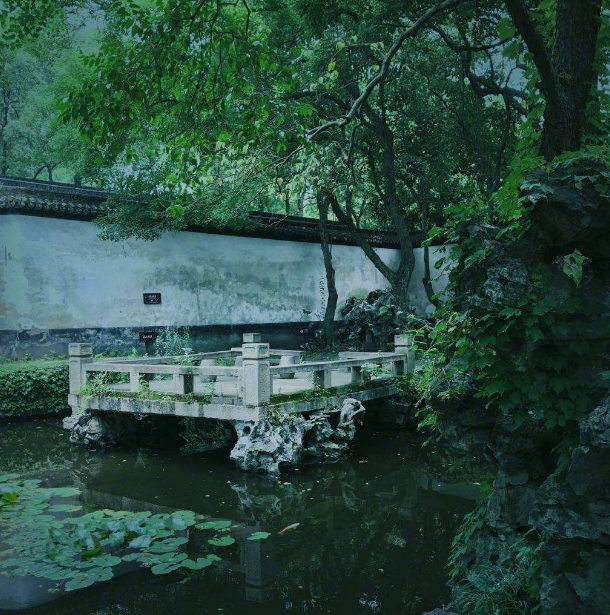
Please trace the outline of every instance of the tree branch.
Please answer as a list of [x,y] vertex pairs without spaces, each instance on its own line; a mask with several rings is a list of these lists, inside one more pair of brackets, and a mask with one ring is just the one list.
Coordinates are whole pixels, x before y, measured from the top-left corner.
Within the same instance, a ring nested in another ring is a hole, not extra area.
[[420,30],[433,18],[440,13],[459,4],[465,0],[445,0],[432,7],[416,20],[414,24],[400,35],[393,44],[385,56],[377,73],[368,83],[358,98],[355,100],[347,114],[335,120],[330,121],[315,128],[308,130],[306,134],[309,138],[314,139],[322,133],[334,127],[342,127],[349,123],[359,116],[365,103],[376,88],[381,83],[387,78],[391,62],[406,40],[417,35]]
[[559,99],[558,91],[550,56],[543,38],[538,31],[527,8],[522,0],[505,0],[507,10],[510,15],[514,25],[523,39],[529,50],[532,54],[534,62],[538,70],[541,80],[541,88],[546,97],[556,103]]
[[493,60],[490,56],[489,51],[482,48],[488,55],[488,59],[490,63],[492,75],[491,80],[475,73],[472,68],[473,57],[472,54],[476,47],[469,45],[464,33],[460,32],[465,43],[461,45],[457,43],[440,27],[434,27],[433,29],[441,38],[450,49],[456,53],[463,55],[462,60],[462,66],[464,73],[476,95],[481,98],[490,95],[499,95],[508,100],[515,110],[522,115],[527,115],[527,109],[517,99],[526,99],[525,94],[507,85],[501,86],[494,80],[495,70],[493,64]]
[[339,221],[349,229],[358,244],[365,254],[373,264],[390,283],[395,279],[396,274],[381,258],[368,242],[364,238],[360,232],[356,227],[351,217],[345,214],[334,193],[328,194],[328,200],[335,215]]

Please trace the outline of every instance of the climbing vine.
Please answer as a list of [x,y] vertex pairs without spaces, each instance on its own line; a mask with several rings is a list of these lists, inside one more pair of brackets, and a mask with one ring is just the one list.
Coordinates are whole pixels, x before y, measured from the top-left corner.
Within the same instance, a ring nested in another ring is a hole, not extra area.
[[[544,200],[544,215],[552,217],[553,199],[565,198],[565,193],[584,202],[610,198],[610,154],[607,146],[587,145],[581,151],[564,155],[543,165],[520,184],[519,206],[527,215],[503,228],[471,235],[452,249],[452,256],[459,264],[451,273],[450,298],[437,313],[438,320],[428,335],[430,342],[427,358],[433,352],[452,358],[447,375],[467,370],[475,375],[478,391],[475,396],[484,401],[490,411],[512,416],[517,425],[529,418],[542,420],[547,429],[561,429],[568,440],[578,421],[590,411],[598,394],[596,378],[604,378],[605,344],[598,342],[610,328],[603,316],[604,305],[583,291],[591,268],[600,265],[584,257],[576,247],[563,246],[552,259],[528,258],[524,251],[537,242],[532,239],[532,216],[538,215],[536,204]],[[551,222],[545,225],[551,229],[550,243],[562,241],[560,224],[554,229]],[[460,221],[447,231],[447,237],[454,240]],[[489,279],[487,272],[494,267],[500,277]],[[518,241],[524,237],[529,240],[529,244]]]

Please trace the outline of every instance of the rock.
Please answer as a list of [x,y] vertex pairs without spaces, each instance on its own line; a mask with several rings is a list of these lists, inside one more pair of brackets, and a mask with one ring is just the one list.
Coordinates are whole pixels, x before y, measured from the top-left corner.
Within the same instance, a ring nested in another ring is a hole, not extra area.
[[535,480],[539,484],[548,474],[550,470],[548,463],[550,457],[549,453],[555,444],[551,434],[545,429],[543,420],[530,417],[522,423],[516,423],[511,416],[507,416],[497,421],[490,438],[490,447],[496,460],[502,469],[508,484],[515,485],[525,485],[530,479]]
[[[607,198],[601,198],[596,188],[596,182],[586,182],[580,186],[574,185],[573,176],[566,176],[564,168],[548,175],[541,170],[531,173],[535,180],[546,187],[544,199],[535,199],[531,208],[530,216],[533,222],[529,234],[533,242],[542,245],[560,247],[577,245],[581,253],[590,258],[607,260],[610,256],[610,244],[607,231],[610,220],[610,205]],[[581,174],[590,176],[605,172],[606,166],[599,162],[599,167],[594,171],[589,167],[572,171],[577,175]],[[533,191],[537,183],[531,182]]]
[[[316,413],[308,419],[308,431],[304,441],[304,455],[310,457],[329,460],[336,460],[347,452],[356,432],[357,426],[366,408],[356,399],[349,398],[344,400],[341,409]],[[333,419],[336,423],[336,428],[332,427]]]
[[580,553],[580,565],[572,567],[565,573],[565,577],[578,597],[583,607],[581,612],[591,614],[606,614],[610,612],[610,585],[607,581],[610,577],[610,554],[606,548],[597,548],[589,549],[585,548]]
[[437,608],[437,609],[423,613],[422,615],[456,615],[456,613],[444,610],[444,609]]
[[303,437],[307,429],[307,422],[301,415],[293,415],[271,414],[255,423],[249,430],[243,428],[235,446],[232,450],[230,456],[242,470],[277,474],[283,469],[294,468],[300,464],[303,452]]
[[415,425],[415,414],[416,410],[413,403],[409,400],[405,400],[402,396],[393,396],[388,398],[382,403],[376,404],[374,407],[375,420],[380,423],[395,426],[405,426]]
[[84,413],[79,415],[73,415],[64,419],[63,424],[64,428],[70,430],[70,442],[74,444],[78,444],[93,448],[105,448],[116,444],[116,439],[112,430],[104,419],[98,416],[88,413]]
[[[509,419],[499,421],[489,445],[501,468],[496,479],[474,550],[465,564],[471,572],[478,566],[491,565],[499,569],[514,562],[515,546],[531,528],[535,529],[545,541],[541,555],[545,564],[541,573],[540,611],[541,615],[608,615],[610,611],[610,586],[605,582],[610,575],[610,397],[606,397],[579,425],[579,444],[572,450],[567,466],[553,470],[550,466],[552,437],[534,418],[519,426]],[[454,598],[460,594],[458,585],[454,590]]]
[[580,424],[580,443],[584,446],[610,451],[610,397],[606,397],[602,402],[599,407],[589,414]]
[[313,458],[332,459],[340,457],[343,452],[343,448],[331,441],[334,431],[325,413],[319,412],[310,416],[308,422],[308,429],[304,444],[304,451],[305,455]]
[[346,453],[355,434],[358,422],[365,410],[359,401],[349,398],[344,401],[340,409],[314,413],[307,419],[300,415],[270,414],[256,423],[246,423],[237,421],[233,423],[238,435],[238,440],[230,456],[242,470],[278,474],[284,469],[294,468],[307,458],[329,460],[336,460]]
[[453,375],[448,377],[441,370],[431,385],[428,403],[439,415],[438,428],[444,442],[457,450],[469,452],[479,455],[485,453],[490,436],[497,419],[496,415],[488,409],[475,396],[479,389],[476,380],[476,376],[473,372],[464,370],[461,364],[454,362],[448,366],[448,371],[456,370]]
[[607,615],[610,611],[610,589],[606,580],[610,577],[610,439],[610,397],[606,397],[594,411],[581,421],[579,428],[580,438],[579,445],[572,451],[567,469],[556,471],[545,480],[540,489],[529,520],[531,526],[547,533],[548,537],[544,554],[545,564],[541,594],[541,614],[546,615]]
[[528,484],[524,485],[513,485],[505,473],[501,469],[494,483],[492,494],[489,501],[485,519],[488,526],[498,531],[509,531],[512,526],[524,527],[528,524],[529,515],[537,495],[537,485]]

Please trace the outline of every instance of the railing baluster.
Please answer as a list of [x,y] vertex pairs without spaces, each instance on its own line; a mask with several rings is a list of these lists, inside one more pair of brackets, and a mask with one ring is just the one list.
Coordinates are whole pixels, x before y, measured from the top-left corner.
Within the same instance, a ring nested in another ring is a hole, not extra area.
[[69,394],[78,394],[81,389],[86,386],[87,380],[87,374],[83,367],[85,365],[93,362],[92,353],[92,345],[88,343],[69,343]]
[[332,373],[329,368],[325,368],[321,370],[317,370],[313,372],[313,386],[316,387],[327,388],[331,387],[331,377]]
[[189,374],[173,374],[173,393],[183,395],[189,394],[194,392],[194,376]]
[[399,377],[403,375],[405,371],[405,360],[397,360],[392,363],[392,373],[394,377]]
[[243,365],[243,372],[241,385],[244,404],[247,406],[256,406],[267,405],[270,400],[272,385],[270,366],[269,344],[265,343],[246,343],[242,345]]
[[411,374],[415,368],[415,360],[414,337],[413,335],[404,334],[395,336],[395,352],[398,354],[405,354],[405,360],[404,371]]
[[139,372],[137,368],[131,368],[129,371],[129,390],[133,392],[138,391],[140,384],[139,378],[140,376]]
[[351,382],[353,384],[360,384],[363,380],[362,367],[361,365],[359,366],[353,366],[350,368]]

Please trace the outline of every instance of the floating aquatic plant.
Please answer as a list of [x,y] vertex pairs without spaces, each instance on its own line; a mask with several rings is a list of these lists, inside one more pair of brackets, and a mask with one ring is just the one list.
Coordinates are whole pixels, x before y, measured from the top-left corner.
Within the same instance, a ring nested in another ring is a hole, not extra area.
[[207,540],[215,547],[231,546],[236,540],[226,534],[232,526],[229,520],[204,521],[205,517],[186,510],[168,513],[134,512],[105,509],[74,516],[83,509],[76,499],[80,494],[79,490],[71,487],[55,488],[44,487],[39,479],[23,479],[15,474],[0,475],[0,575],[12,577],[34,576],[57,582],[55,587],[49,591],[57,591],[62,587],[68,592],[110,580],[118,571],[127,572],[130,564],[148,567],[155,574],[166,574],[180,569],[202,570],[221,558],[211,553],[191,560],[184,551],[188,542],[188,529],[194,527],[226,533]]
[[257,541],[261,540],[266,539],[271,535],[269,532],[259,531],[255,532],[249,536],[247,540],[253,541]]

